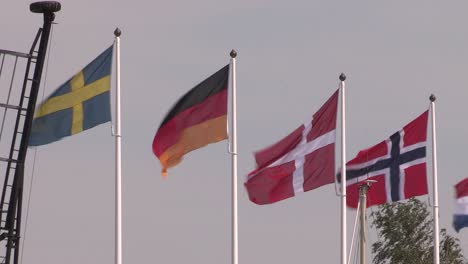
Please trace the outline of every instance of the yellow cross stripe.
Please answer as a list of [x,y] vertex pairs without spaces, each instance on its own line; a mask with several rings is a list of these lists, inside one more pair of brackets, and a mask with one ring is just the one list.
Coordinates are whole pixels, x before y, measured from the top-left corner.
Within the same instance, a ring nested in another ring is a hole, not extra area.
[[[77,104],[72,107],[72,122],[71,133],[72,135],[83,131],[83,107],[82,102]],[[81,71],[73,77],[70,82],[70,85],[72,92],[83,88],[84,86],[84,76],[83,71]]]
[[70,81],[71,90],[74,91],[75,91],[85,86],[84,83],[84,76],[83,71],[81,71],[73,77]]
[[73,90],[72,87],[72,92],[51,98],[45,102],[40,108],[36,116],[38,118],[58,111],[66,109],[71,108],[93,97],[108,91],[110,90],[110,74],[92,83],[85,86],[80,89]]
[[73,107],[73,117],[72,121],[71,134],[73,135],[83,131],[83,104],[78,104],[74,106]]

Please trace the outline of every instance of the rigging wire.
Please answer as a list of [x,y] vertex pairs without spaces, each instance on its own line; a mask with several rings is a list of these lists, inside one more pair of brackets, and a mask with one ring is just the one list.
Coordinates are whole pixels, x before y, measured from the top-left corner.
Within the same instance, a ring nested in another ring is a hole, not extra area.
[[366,253],[366,263],[369,255],[370,256],[371,251],[367,249],[371,248],[373,247],[367,247],[368,244],[370,244],[370,226],[368,221],[368,215],[366,210],[366,216],[365,214],[366,220],[366,224],[364,228],[365,228],[364,232],[365,236],[365,244],[361,246],[363,246],[367,248],[365,249]]
[[[29,215],[33,185],[35,171],[36,159],[38,155],[38,151],[37,148],[34,148],[33,158],[33,162],[30,182],[26,213],[24,228],[23,235],[23,242],[21,245],[21,256],[19,262],[22,264],[24,250],[26,239]],[[53,33],[54,25],[58,23],[52,23],[50,34],[49,45],[47,53],[45,72],[42,92],[41,99],[42,101],[44,98],[47,80],[49,64],[50,57],[52,45],[53,43]]]
[[358,252],[360,251],[360,239],[359,239],[355,237],[354,240],[356,240],[356,245],[354,250],[350,251],[350,254],[348,260],[348,264],[355,264],[359,263],[359,256]]

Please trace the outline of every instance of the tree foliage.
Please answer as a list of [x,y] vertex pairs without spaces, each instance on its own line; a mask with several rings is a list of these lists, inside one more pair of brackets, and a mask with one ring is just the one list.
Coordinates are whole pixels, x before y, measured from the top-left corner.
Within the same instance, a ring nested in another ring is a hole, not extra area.
[[[405,202],[398,202],[379,206],[379,210],[371,213],[372,221],[372,226],[377,228],[379,239],[372,246],[373,262],[377,264],[405,264],[409,263],[414,264],[428,264],[433,263],[433,221],[426,204],[413,198]],[[445,229],[442,229],[440,233],[440,264],[467,264],[468,262],[464,257],[461,250],[458,239],[448,235]]]

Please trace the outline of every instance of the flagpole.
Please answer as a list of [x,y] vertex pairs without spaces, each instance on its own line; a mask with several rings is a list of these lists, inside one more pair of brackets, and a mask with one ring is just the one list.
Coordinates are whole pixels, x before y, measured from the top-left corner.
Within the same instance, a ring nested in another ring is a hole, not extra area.
[[116,91],[115,102],[116,110],[115,127],[115,131],[116,161],[116,166],[115,199],[115,264],[122,264],[122,219],[121,176],[121,128],[120,119],[121,115],[120,100],[120,40],[121,30],[117,27],[114,32],[115,37],[116,71]]
[[339,77],[341,84],[341,125],[342,129],[341,138],[341,151],[342,149],[341,158],[341,211],[341,264],[346,264],[347,258],[347,238],[346,223],[347,225],[346,216],[346,155],[346,146],[345,107],[345,83],[346,77],[343,72]]
[[237,137],[236,96],[236,59],[237,53],[234,49],[230,53],[231,60],[230,61],[230,74],[231,96],[232,100],[231,105],[231,133],[230,138],[231,144],[231,148],[230,152],[232,161],[232,264],[238,264],[238,215],[237,192]]
[[435,103],[436,97],[432,93],[430,97],[431,104],[432,126],[432,148],[433,182],[433,215],[434,219],[433,223],[434,223],[433,237],[434,245],[433,244],[434,249],[433,254],[434,264],[439,264],[439,216],[438,193],[438,187],[437,164],[437,160],[436,135],[435,112]]

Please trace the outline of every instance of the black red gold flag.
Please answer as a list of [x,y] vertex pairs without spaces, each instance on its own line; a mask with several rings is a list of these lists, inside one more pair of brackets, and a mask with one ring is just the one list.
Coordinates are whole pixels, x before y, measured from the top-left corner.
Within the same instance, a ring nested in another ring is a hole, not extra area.
[[184,155],[187,153],[210,144],[223,140],[227,138],[227,105],[228,89],[229,65],[227,65],[203,81],[181,97],[164,118],[154,138],[152,146],[153,152],[159,159],[162,167],[162,174],[166,175],[167,169],[175,166],[180,163]]

